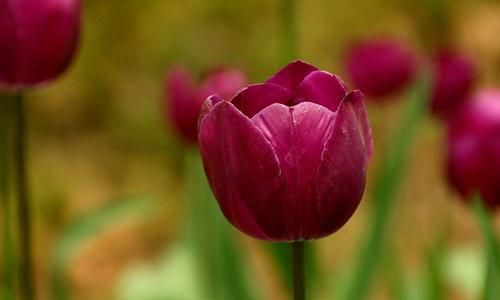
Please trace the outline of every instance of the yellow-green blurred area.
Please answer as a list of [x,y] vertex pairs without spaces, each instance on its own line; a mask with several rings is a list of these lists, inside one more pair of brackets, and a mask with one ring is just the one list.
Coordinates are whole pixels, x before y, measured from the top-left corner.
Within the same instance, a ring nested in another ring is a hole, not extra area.
[[[27,92],[29,131],[29,180],[34,211],[34,258],[38,299],[51,299],[51,271],[55,260],[61,259],[71,299],[100,299],[147,300],[152,299],[197,300],[190,272],[191,261],[179,244],[183,237],[187,209],[184,190],[190,179],[184,172],[186,151],[196,151],[183,145],[165,119],[164,75],[170,66],[183,63],[199,75],[214,67],[225,66],[240,68],[246,72],[251,82],[261,82],[288,62],[282,55],[282,0],[252,0],[238,1],[216,0],[85,0],[84,4],[83,33],[78,55],[70,70],[56,82]],[[478,299],[483,284],[484,262],[483,241],[473,213],[446,184],[444,173],[445,143],[443,125],[429,116],[425,119],[412,145],[409,164],[397,196],[395,211],[390,221],[389,243],[385,246],[369,299],[399,299],[395,296],[404,293],[407,299],[426,299],[421,293],[427,281],[429,255],[438,244],[446,244],[438,263],[444,274],[445,299]],[[500,3],[493,1],[473,1],[363,0],[341,1],[320,0],[316,1],[297,1],[298,57],[345,78],[343,60],[346,49],[352,41],[367,37],[389,35],[406,43],[421,54],[421,61],[443,40],[475,58],[480,73],[479,86],[496,85],[500,77]],[[365,196],[359,209],[345,227],[330,237],[315,242],[322,279],[315,299],[338,299],[345,290],[368,226],[372,206],[370,195],[386,149],[390,148],[391,134],[399,127],[406,98],[403,93],[385,105],[367,103],[374,139],[374,155],[370,165]],[[264,299],[287,299],[286,286],[264,244],[234,231],[248,270],[250,282]],[[102,214],[87,232],[71,231],[72,226],[92,217],[110,203],[119,210],[120,205],[129,205],[127,214],[114,213]],[[62,241],[67,234],[74,234],[76,238]],[[62,242],[64,246],[75,250],[57,250]],[[136,208],[130,200],[141,202]]]

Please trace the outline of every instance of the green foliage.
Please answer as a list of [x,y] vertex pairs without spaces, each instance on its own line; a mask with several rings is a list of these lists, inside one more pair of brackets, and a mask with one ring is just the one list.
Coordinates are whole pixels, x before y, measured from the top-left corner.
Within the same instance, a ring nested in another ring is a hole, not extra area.
[[55,246],[50,266],[50,278],[52,299],[64,300],[70,298],[69,288],[65,272],[71,260],[84,243],[87,242],[105,230],[111,228],[128,218],[135,217],[143,217],[148,213],[152,212],[153,205],[152,200],[146,197],[131,197],[112,201],[105,206],[93,212],[81,217],[72,224],[68,226],[59,238]]
[[419,124],[425,115],[425,110],[429,93],[431,80],[427,74],[422,74],[411,90],[405,113],[401,125],[395,134],[388,150],[378,178],[375,181],[373,198],[374,202],[372,224],[368,226],[368,230],[365,242],[361,251],[358,263],[355,268],[355,272],[350,290],[347,296],[348,300],[363,300],[369,292],[370,285],[387,238],[388,225],[391,218],[397,191],[406,170],[412,140],[418,131]]

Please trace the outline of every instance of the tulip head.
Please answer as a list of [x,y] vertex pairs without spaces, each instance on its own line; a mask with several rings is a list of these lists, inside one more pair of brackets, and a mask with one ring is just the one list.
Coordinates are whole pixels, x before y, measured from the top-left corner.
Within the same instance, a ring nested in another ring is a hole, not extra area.
[[451,184],[466,198],[476,192],[480,193],[483,199],[490,208],[500,207],[500,90],[484,90],[476,95],[469,101],[460,107],[454,115],[449,119],[448,148],[448,177]]
[[400,91],[409,84],[414,77],[416,72],[416,59],[413,53],[402,45],[395,41],[377,39],[360,42],[352,46],[348,53],[346,66],[348,74],[353,84],[369,97],[376,99],[381,99],[394,94]]
[[24,88],[42,83],[56,78],[69,66],[77,47],[79,37],[81,5],[80,0],[0,0],[0,86],[10,89]]
[[434,67],[435,71],[434,78],[434,88],[433,95],[431,99],[431,109],[434,114],[442,119],[446,118],[458,108],[464,101],[468,99],[473,85],[476,78],[476,71],[474,66],[468,57],[456,52],[448,50],[444,50],[437,54],[434,60]]
[[230,97],[245,85],[246,81],[244,74],[237,70],[219,70],[208,74],[200,84],[195,83],[191,75],[187,69],[183,67],[176,67],[170,71],[167,76],[166,93],[166,107],[168,119],[182,138],[186,141],[193,144],[197,144],[197,124],[201,106],[208,96],[218,94],[224,97]]
[[249,85],[228,101],[219,96],[211,96],[204,103],[199,123],[199,138],[200,150],[208,180],[222,211],[229,222],[245,233],[259,239],[273,241],[292,241],[324,237],[334,232],[344,225],[355,211],[363,195],[367,165],[372,151],[372,138],[361,92],[357,91],[348,92],[346,86],[340,78],[301,61],[294,61],[264,83]]

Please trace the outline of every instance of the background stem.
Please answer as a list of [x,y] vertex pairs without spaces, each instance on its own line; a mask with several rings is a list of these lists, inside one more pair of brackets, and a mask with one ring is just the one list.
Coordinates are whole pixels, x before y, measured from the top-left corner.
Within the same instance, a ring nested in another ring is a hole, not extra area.
[[19,256],[19,272],[20,294],[22,300],[29,300],[33,299],[33,284],[31,260],[31,223],[30,206],[27,187],[26,160],[26,123],[25,110],[23,98],[21,93],[17,93],[14,100],[14,107],[13,111],[14,119],[13,133],[14,157],[14,168],[13,168],[16,196],[17,194],[18,216]]
[[304,243],[305,242],[301,241],[291,243],[292,249],[293,273],[293,290],[294,300],[306,300],[305,277],[305,273],[304,250]]

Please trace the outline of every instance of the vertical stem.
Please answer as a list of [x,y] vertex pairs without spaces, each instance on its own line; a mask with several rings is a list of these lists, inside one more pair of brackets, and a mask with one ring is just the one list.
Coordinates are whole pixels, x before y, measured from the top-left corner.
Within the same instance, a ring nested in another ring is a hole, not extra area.
[[14,129],[13,133],[14,153],[14,169],[13,167],[15,186],[15,191],[17,196],[18,214],[19,255],[19,272],[20,294],[22,300],[29,300],[33,299],[33,286],[31,260],[31,225],[30,206],[27,189],[26,158],[26,123],[24,101],[21,93],[17,93],[14,102]]
[[291,244],[292,248],[293,273],[293,290],[294,300],[306,300],[305,275],[304,249],[304,241],[298,241]]
[[283,47],[282,51],[285,62],[283,63],[287,63],[291,60],[296,59],[297,53],[297,43],[296,38],[297,34],[296,25],[296,0],[283,0],[282,4],[283,38]]
[[12,99],[6,95],[0,98],[0,186],[0,193],[3,227],[2,237],[3,245],[3,270],[2,275],[4,279],[4,293],[0,296],[9,299],[14,299],[16,288],[16,270],[15,245],[12,228],[13,220],[13,205],[10,193],[10,177],[11,163],[10,165],[11,145],[10,133],[11,125],[11,106]]

